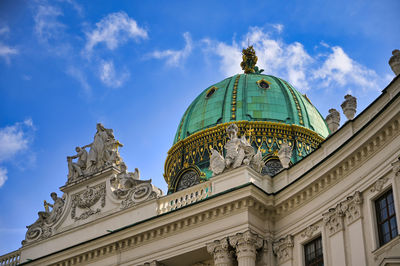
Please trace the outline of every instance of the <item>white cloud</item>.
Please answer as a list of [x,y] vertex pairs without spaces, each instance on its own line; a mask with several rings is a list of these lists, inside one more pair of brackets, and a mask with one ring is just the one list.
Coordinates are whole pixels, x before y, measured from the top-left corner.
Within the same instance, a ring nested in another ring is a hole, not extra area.
[[54,6],[46,5],[38,5],[36,11],[36,15],[34,16],[34,20],[35,24],[34,28],[39,40],[43,42],[48,42],[52,40],[58,39],[63,32],[66,27],[63,23],[59,22],[58,17],[63,16],[63,12],[58,8]]
[[3,57],[6,62],[9,63],[10,61],[10,57],[11,55],[15,55],[19,53],[17,49],[11,47],[4,44],[0,43],[0,57]]
[[94,47],[100,43],[104,43],[108,49],[113,50],[130,39],[138,40],[141,39],[146,39],[148,36],[146,30],[138,26],[136,21],[131,18],[124,12],[116,12],[108,15],[104,18],[100,20],[100,22],[96,23],[96,28],[91,32],[86,33],[87,39],[85,48],[87,52],[91,52]]
[[84,90],[84,91],[86,94],[90,94],[91,92],[91,87],[88,82],[85,74],[79,69],[75,67],[70,66],[67,70],[67,74],[68,74],[76,80],[78,81],[78,82]]
[[187,31],[183,35],[183,36],[185,40],[185,45],[183,49],[181,50],[172,50],[168,49],[168,50],[159,51],[157,50],[148,55],[150,57],[158,59],[166,59],[166,63],[169,65],[173,66],[177,66],[183,63],[183,62],[190,54],[192,50],[193,46],[192,40],[190,35]]
[[32,119],[26,119],[25,121],[16,123],[11,126],[7,126],[3,128],[0,128],[0,162],[3,162],[14,157],[18,153],[27,149],[30,142],[30,137],[27,131],[34,128]]
[[[260,68],[265,69],[264,73],[274,75],[286,79],[298,89],[303,92],[308,90],[312,87],[321,88],[325,88],[335,85],[343,87],[350,85],[363,90],[372,87],[376,88],[380,86],[375,86],[380,80],[376,72],[358,63],[349,57],[340,46],[331,47],[327,44],[323,42],[320,43],[323,49],[328,49],[328,52],[324,54],[309,54],[302,43],[298,42],[288,43],[261,28],[253,27],[242,38],[239,44],[234,40],[231,44],[207,39],[203,40],[206,53],[214,53],[220,57],[220,69],[223,74],[230,76],[242,72],[240,67],[241,57],[241,49],[250,43],[256,51],[258,58],[257,64]],[[283,27],[277,27],[283,29]]]
[[271,26],[279,33],[281,33],[283,31],[284,27],[284,25],[280,24],[272,24]]
[[113,88],[117,88],[123,85],[123,84],[129,77],[129,72],[125,71],[122,71],[118,76],[116,72],[113,61],[102,61],[101,65],[100,66],[100,78],[103,83],[107,86]]
[[10,30],[8,26],[2,26],[0,29],[0,35],[2,35],[8,33],[9,33]]
[[[22,122],[18,122],[13,125],[0,128],[0,164],[11,160],[18,154],[28,149],[32,138],[29,131],[34,130],[34,125],[32,119],[27,119]],[[7,174],[8,172],[6,168],[0,165],[0,188],[7,179]]]
[[8,179],[7,174],[8,172],[6,168],[0,167],[0,186],[1,188],[7,179]]
[[324,86],[326,87],[331,86],[337,84],[341,86],[353,85],[357,85],[364,89],[371,87],[378,88],[377,82],[379,78],[375,71],[369,69],[353,60],[344,52],[342,48],[338,46],[331,47],[331,52],[323,63],[321,67],[313,71],[313,74],[315,78],[322,80]]

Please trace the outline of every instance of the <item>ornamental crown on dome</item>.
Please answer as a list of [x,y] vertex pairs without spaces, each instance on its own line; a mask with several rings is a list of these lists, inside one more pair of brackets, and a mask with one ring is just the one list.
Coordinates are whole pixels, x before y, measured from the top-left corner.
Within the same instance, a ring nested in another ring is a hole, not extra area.
[[243,60],[240,65],[241,65],[241,67],[244,71],[245,74],[259,74],[264,71],[263,69],[259,69],[256,65],[257,61],[258,61],[258,57],[257,57],[254,49],[253,46],[249,46],[247,49],[243,49],[242,52],[242,58]]

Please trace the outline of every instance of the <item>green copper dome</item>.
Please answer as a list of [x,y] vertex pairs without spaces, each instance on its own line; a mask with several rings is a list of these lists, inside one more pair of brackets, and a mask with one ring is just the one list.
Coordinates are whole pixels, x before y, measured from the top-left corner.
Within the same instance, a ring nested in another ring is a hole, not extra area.
[[241,67],[245,73],[233,76],[211,86],[205,90],[193,101],[184,114],[179,124],[173,145],[169,151],[164,168],[164,178],[168,185],[168,193],[172,193],[192,186],[212,177],[213,173],[209,168],[211,154],[216,151],[222,156],[226,153],[227,136],[226,130],[233,122],[238,130],[237,136],[243,138],[261,155],[264,165],[260,171],[262,175],[276,176],[283,168],[278,155],[283,144],[291,147],[290,165],[295,164],[319,147],[320,144],[330,133],[324,119],[306,96],[301,94],[285,81],[273,76],[260,74],[263,70],[258,68],[256,64],[258,59],[252,46],[242,50],[242,60]]
[[329,134],[328,128],[323,118],[307,97],[301,94],[289,84],[285,81],[274,76],[258,74],[240,74],[228,78],[211,86],[205,90],[193,101],[184,114],[178,127],[176,135],[174,139],[174,144],[197,132],[210,128],[223,123],[237,121],[267,121],[301,126],[309,129],[319,134],[322,138],[326,138]]

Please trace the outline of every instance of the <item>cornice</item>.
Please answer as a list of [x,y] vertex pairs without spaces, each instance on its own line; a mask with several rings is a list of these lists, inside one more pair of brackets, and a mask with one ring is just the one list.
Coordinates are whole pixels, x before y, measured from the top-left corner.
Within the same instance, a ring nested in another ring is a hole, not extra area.
[[[204,209],[195,214],[188,216],[174,214],[174,212],[165,214],[163,218],[170,218],[163,225],[154,227],[141,232],[135,228],[126,228],[117,232],[115,231],[117,235],[109,234],[102,237],[103,239],[98,238],[89,242],[98,241],[101,243],[110,242],[84,252],[81,251],[89,248],[89,244],[95,247],[96,243],[83,243],[49,255],[21,264],[24,265],[42,265],[43,263],[53,265],[73,265],[81,263],[85,264],[94,262],[119,253],[144,245],[156,240],[174,235],[178,233],[183,233],[188,230],[196,228],[200,225],[204,225],[219,219],[226,218],[237,213],[245,211],[252,211],[264,216],[267,212],[267,207],[259,199],[260,195],[265,198],[267,196],[251,185],[236,191],[245,196],[234,200],[228,201],[213,208],[209,209]],[[180,213],[187,212],[185,209],[178,209]],[[60,259],[67,254],[70,254],[67,259]],[[128,237],[120,237],[133,233]],[[205,204],[209,205],[212,203],[208,202]],[[60,260],[56,262],[51,262],[54,260]],[[119,239],[115,241],[112,239]]]

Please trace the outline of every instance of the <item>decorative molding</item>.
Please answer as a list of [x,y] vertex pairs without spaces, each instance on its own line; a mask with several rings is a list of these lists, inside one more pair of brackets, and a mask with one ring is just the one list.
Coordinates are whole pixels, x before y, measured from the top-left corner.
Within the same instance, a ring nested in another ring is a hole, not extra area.
[[[106,200],[105,202],[106,192],[106,184],[102,183],[92,187],[87,186],[85,190],[78,193],[72,195],[72,203],[71,218],[75,220],[75,221],[87,219],[91,215],[101,212],[101,208],[105,207]],[[79,215],[78,217],[76,213],[78,208],[84,211]],[[93,208],[100,200],[100,206],[93,210]]]
[[319,226],[315,225],[311,225],[309,226],[305,229],[301,235],[303,238],[308,238],[308,239],[312,237],[314,233],[314,232],[318,230]]
[[260,213],[261,214],[265,214],[267,210],[264,203],[260,203],[250,196],[239,200],[229,202],[229,203],[210,209],[192,216],[186,217],[181,219],[147,231],[139,233],[98,248],[85,252],[79,254],[79,249],[75,250],[78,254],[52,264],[56,266],[60,266],[73,264],[74,261],[79,261],[88,264],[95,260],[114,254],[117,250],[122,251],[135,248],[155,239],[162,238],[190,228],[195,228],[199,226],[199,224],[203,224],[214,219],[217,219],[236,213],[244,208],[248,208]]
[[380,192],[382,189],[384,185],[388,180],[388,178],[386,177],[382,177],[378,179],[373,185],[370,190],[372,192]]
[[153,186],[150,182],[152,181],[148,182],[150,183],[144,183],[140,184],[129,190],[129,191],[126,197],[122,200],[121,205],[121,209],[125,209],[151,199],[158,198],[156,197],[162,193],[159,190],[155,191]]
[[282,238],[277,241],[273,243],[273,251],[276,256],[277,256],[279,263],[282,263],[288,260],[291,260],[293,256],[294,237],[291,235],[287,235],[286,237]]

